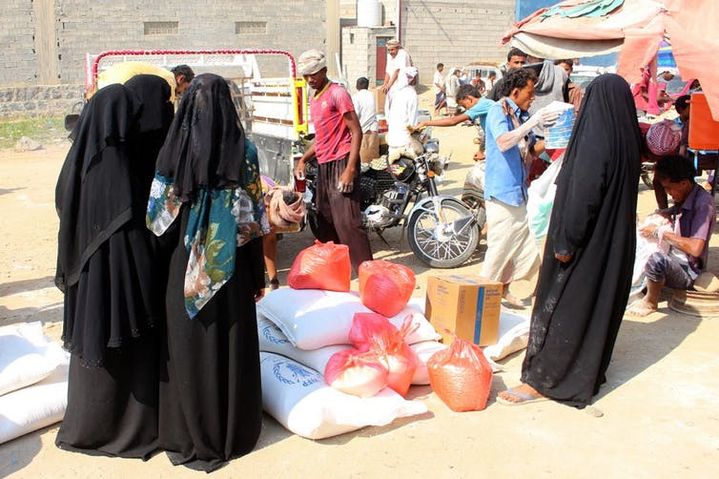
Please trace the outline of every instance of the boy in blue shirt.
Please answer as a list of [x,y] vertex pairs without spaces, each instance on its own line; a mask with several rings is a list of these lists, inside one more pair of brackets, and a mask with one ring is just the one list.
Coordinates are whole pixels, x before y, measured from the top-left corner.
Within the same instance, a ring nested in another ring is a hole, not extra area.
[[530,117],[528,111],[534,99],[534,86],[537,78],[531,71],[517,68],[504,77],[502,85],[502,98],[490,107],[486,122],[486,147],[485,202],[488,230],[487,247],[481,275],[489,279],[501,282],[505,285],[503,297],[510,306],[525,306],[509,293],[509,286],[514,280],[529,279],[539,267],[539,257],[535,242],[528,227],[526,207],[527,197],[527,168],[532,154],[540,154],[543,150],[543,143],[535,140],[532,130],[537,126],[544,127],[551,125],[558,118],[558,112],[543,108]]
[[[417,125],[417,128],[422,128],[428,126],[437,126],[441,127],[454,126],[470,120],[475,125],[478,121],[483,133],[484,131],[488,112],[494,101],[482,97],[477,88],[470,84],[460,85],[456,97],[457,104],[461,106],[465,111],[464,113],[444,118],[422,122]],[[480,151],[475,156],[475,160],[480,160],[484,158],[484,135],[482,133],[480,143]]]

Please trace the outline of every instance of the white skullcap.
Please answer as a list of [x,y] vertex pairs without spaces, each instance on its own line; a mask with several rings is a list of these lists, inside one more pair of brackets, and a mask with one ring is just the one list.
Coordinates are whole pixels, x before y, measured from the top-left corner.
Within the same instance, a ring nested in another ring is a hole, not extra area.
[[411,67],[405,67],[401,69],[401,71],[407,78],[412,79],[416,77],[418,73],[418,69],[413,66],[409,66]]
[[318,50],[314,49],[303,52],[298,59],[298,67],[300,75],[311,75],[316,73],[326,67],[326,61],[325,54]]
[[401,44],[399,40],[395,38],[392,38],[386,42],[386,47],[401,47]]

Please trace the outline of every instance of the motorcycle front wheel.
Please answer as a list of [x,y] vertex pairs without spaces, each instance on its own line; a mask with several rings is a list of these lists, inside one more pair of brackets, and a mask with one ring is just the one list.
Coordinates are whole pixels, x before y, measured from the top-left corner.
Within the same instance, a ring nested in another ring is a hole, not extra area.
[[415,211],[408,220],[408,242],[411,250],[421,261],[434,268],[454,268],[460,266],[470,258],[477,246],[480,234],[478,226],[470,210],[460,202],[456,200],[444,200],[439,207],[439,214],[429,209],[423,209]]
[[650,190],[654,190],[654,172],[653,170],[651,171],[642,171],[641,174],[641,178],[643,182]]

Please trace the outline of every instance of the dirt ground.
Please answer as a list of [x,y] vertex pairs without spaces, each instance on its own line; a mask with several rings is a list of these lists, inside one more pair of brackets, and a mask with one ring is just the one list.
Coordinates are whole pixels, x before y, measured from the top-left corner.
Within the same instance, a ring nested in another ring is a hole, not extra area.
[[[716,477],[719,463],[719,356],[716,352],[719,318],[703,319],[671,312],[663,302],[659,311],[645,319],[626,318],[622,324],[606,383],[593,405],[604,414],[598,418],[579,410],[549,402],[508,408],[495,402],[496,392],[518,383],[523,352],[503,361],[506,371],[495,375],[490,402],[486,411],[454,414],[426,387],[414,387],[410,395],[425,402],[431,411],[423,416],[401,420],[382,428],[373,427],[322,441],[311,441],[292,435],[267,415],[257,450],[214,473],[214,477],[417,477],[448,478],[505,477]],[[0,252],[0,326],[40,319],[48,335],[57,340],[61,334],[63,297],[53,284],[58,222],[53,203],[56,178],[69,145],[64,141],[35,152],[0,151],[0,209],[3,213]],[[58,450],[54,445],[57,424],[0,446],[0,477],[29,478],[69,478],[200,477],[204,474],[171,465],[163,453],[146,462],[86,456]],[[471,166],[473,127],[435,128],[443,153],[453,153],[447,180],[440,187],[442,192],[458,196],[466,173]],[[427,277],[436,273],[416,261],[397,230],[386,234],[389,247],[376,237],[371,240],[377,258],[387,258],[413,267],[419,279],[416,295],[423,296]],[[286,236],[280,243],[281,281],[297,251],[313,243],[308,232]],[[655,208],[652,192],[640,187],[639,213],[644,216]],[[469,263],[454,271],[478,273],[486,245],[482,243]],[[719,234],[711,242],[710,270],[719,274]],[[516,285],[516,295],[527,297],[533,285],[526,283]]]

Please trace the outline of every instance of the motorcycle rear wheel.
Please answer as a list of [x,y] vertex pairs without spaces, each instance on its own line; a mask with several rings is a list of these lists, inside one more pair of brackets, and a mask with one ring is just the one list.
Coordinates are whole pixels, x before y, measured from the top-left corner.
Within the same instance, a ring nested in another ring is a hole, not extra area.
[[418,210],[409,217],[408,224],[408,241],[410,248],[417,258],[426,264],[434,268],[454,268],[461,265],[469,259],[475,250],[479,241],[480,232],[476,220],[467,225],[459,232],[454,232],[450,225],[455,221],[463,218],[472,216],[472,212],[458,200],[446,200],[442,202],[440,215],[444,217],[443,223],[434,212],[423,210]]

